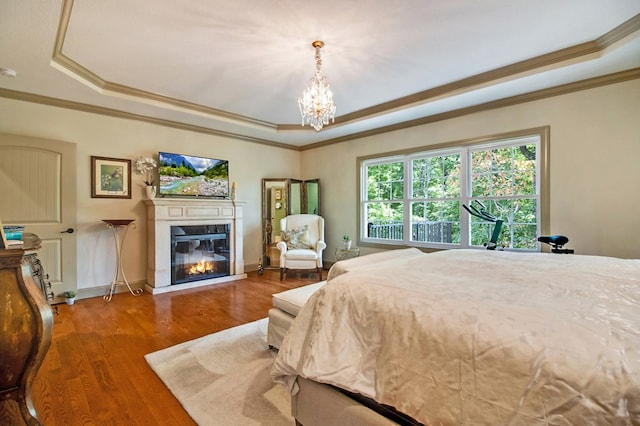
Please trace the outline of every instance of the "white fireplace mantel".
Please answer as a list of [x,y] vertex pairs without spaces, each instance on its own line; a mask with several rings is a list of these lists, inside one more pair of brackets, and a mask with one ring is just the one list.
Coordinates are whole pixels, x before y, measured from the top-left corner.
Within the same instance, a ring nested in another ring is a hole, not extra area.
[[[243,201],[238,201],[211,199],[170,199],[160,198],[156,199],[144,200],[147,207],[148,253],[147,284],[144,288],[153,294],[168,292],[241,279],[248,277],[244,271],[243,246]],[[181,284],[171,285],[171,226],[206,225],[216,224],[230,224],[230,275],[226,276]]]

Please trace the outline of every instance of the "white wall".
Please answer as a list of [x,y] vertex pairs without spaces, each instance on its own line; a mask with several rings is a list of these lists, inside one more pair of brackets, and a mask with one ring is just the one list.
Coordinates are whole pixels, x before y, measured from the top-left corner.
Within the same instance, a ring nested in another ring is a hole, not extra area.
[[[327,221],[327,258],[332,260],[334,251],[344,234],[357,235],[356,157],[460,140],[542,126],[550,126],[550,175],[551,183],[550,206],[550,233],[567,235],[570,239],[569,247],[575,248],[577,253],[632,258],[640,258],[640,79],[472,115],[305,151],[301,154],[303,178],[320,177],[322,192],[322,209]],[[362,249],[363,254],[375,250]]]
[[207,156],[229,160],[230,181],[237,181],[237,199],[244,202],[244,257],[248,268],[257,265],[261,252],[261,177],[298,177],[300,173],[300,152],[232,139],[218,137],[135,121],[0,98],[0,132],[65,141],[77,144],[77,225],[78,253],[77,266],[78,288],[83,289],[110,285],[115,269],[115,260],[113,236],[101,219],[136,218],[137,227],[128,232],[123,251],[125,273],[130,282],[144,282],[146,278],[146,210],[142,200],[146,199],[142,185],[143,176],[133,173],[132,196],[131,200],[119,199],[96,199],[90,197],[90,159],[91,155],[135,160],[139,156],[157,156],[158,151],[164,151]]
[[104,218],[135,218],[140,226],[128,234],[124,250],[124,267],[130,282],[144,281],[146,273],[146,215],[141,176],[135,175],[132,200],[94,199],[90,197],[90,155],[133,159],[166,151],[228,159],[230,163],[230,179],[238,183],[238,200],[245,200],[245,263],[255,266],[261,253],[261,224],[260,217],[261,177],[320,178],[322,212],[326,219],[327,244],[324,258],[331,261],[343,234],[356,235],[357,196],[355,192],[357,176],[356,157],[365,155],[502,133],[522,129],[549,125],[551,130],[551,232],[570,236],[570,246],[580,253],[640,258],[640,80],[627,82],[486,112],[301,152],[174,129],[156,125],[0,98],[0,132],[66,141],[77,144],[78,288],[107,286],[113,277],[114,253],[112,236],[100,221]]

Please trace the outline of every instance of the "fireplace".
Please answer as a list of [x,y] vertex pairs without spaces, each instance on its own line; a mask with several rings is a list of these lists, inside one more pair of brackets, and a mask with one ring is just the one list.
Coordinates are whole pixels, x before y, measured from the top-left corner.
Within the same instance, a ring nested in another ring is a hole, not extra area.
[[230,255],[229,244],[230,224],[220,225],[203,225],[171,226],[171,285],[227,276],[229,275]]
[[246,278],[244,271],[243,248],[243,202],[212,199],[173,199],[157,198],[144,201],[147,209],[148,255],[147,283],[145,289],[154,294],[209,285]]

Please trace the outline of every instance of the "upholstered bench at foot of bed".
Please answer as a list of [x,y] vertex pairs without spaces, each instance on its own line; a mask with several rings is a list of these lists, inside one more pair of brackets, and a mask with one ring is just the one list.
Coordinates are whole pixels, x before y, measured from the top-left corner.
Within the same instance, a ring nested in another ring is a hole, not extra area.
[[311,296],[321,287],[327,282],[321,281],[316,283],[278,293],[272,295],[272,303],[273,307],[269,310],[268,317],[268,321],[267,344],[272,348],[278,349],[284,337],[295,318],[302,307]]

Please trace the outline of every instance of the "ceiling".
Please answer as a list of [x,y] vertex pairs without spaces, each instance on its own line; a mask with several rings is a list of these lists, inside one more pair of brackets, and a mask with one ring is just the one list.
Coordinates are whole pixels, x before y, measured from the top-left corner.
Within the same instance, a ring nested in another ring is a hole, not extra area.
[[[16,70],[16,78],[0,77],[0,96],[161,123],[166,125],[297,149],[301,149],[494,107],[640,77],[640,0],[402,0],[326,0],[318,3],[295,0],[194,0],[179,2],[172,0],[11,0],[0,3],[0,67]],[[324,40],[322,68],[330,82],[337,107],[336,122],[317,132],[308,126],[302,127],[297,101],[315,70],[313,40]]]

